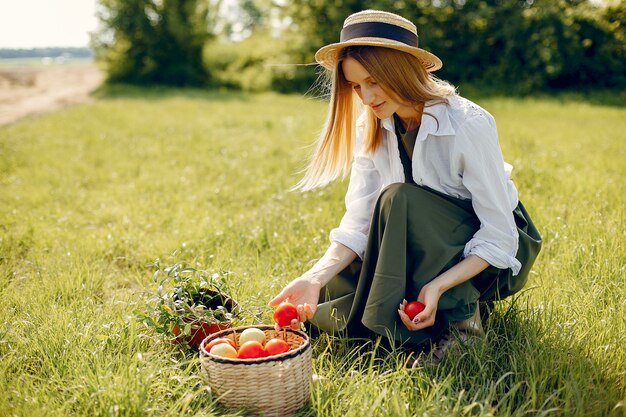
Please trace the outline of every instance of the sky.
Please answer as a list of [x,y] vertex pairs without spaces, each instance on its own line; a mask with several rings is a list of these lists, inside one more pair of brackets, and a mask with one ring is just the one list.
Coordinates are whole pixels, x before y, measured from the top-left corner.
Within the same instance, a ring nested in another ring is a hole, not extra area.
[[97,20],[95,16],[96,0],[0,0],[0,48],[29,48],[54,46],[71,47],[81,47],[88,46],[89,38],[88,32],[97,29]]

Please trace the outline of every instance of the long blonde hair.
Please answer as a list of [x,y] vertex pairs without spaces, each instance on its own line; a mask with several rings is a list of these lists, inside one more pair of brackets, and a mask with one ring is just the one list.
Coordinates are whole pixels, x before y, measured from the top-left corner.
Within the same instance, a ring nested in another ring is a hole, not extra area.
[[[368,46],[351,46],[342,50],[337,65],[330,73],[330,99],[328,115],[325,124],[317,142],[304,176],[294,188],[303,190],[307,190],[325,185],[339,177],[345,177],[350,169],[355,138],[355,128],[359,106],[358,96],[349,85],[343,73],[342,64],[343,60],[349,57],[358,61],[390,97],[404,105],[418,106],[428,101],[447,102],[447,97],[455,94],[454,87],[427,72],[418,58],[404,52],[388,48]],[[371,109],[367,106],[365,123],[363,151],[371,154],[381,145],[383,140],[380,121]]]

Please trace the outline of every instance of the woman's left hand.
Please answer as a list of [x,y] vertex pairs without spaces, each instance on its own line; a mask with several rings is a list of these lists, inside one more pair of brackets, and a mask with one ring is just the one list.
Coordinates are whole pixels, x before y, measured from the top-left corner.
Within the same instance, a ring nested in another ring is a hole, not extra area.
[[425,305],[425,309],[415,316],[413,320],[411,320],[404,310],[408,300],[403,300],[402,304],[400,304],[398,312],[402,321],[409,331],[417,331],[432,326],[435,322],[438,302],[441,295],[439,288],[431,282],[422,287],[417,300],[421,302]]

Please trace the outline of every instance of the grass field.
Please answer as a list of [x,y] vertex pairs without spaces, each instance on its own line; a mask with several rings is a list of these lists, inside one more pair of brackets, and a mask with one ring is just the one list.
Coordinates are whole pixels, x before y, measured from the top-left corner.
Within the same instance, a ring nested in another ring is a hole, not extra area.
[[[328,231],[341,219],[346,181],[306,194],[287,192],[296,181],[310,142],[323,122],[325,103],[295,96],[120,89],[102,97],[98,101],[0,127],[0,416],[177,416],[244,415],[216,407],[203,382],[196,356],[175,348],[136,319],[156,289],[148,263],[159,258],[164,265],[185,262],[210,271],[228,271],[238,299],[248,311],[240,323],[271,322],[271,312],[265,304],[286,282],[304,272],[326,247]],[[525,292],[514,302],[501,302],[487,324],[487,338],[436,368],[407,370],[403,365],[404,355],[368,344],[358,347],[343,339],[317,338],[314,343],[314,372],[321,377],[313,386],[311,404],[300,414],[319,416],[437,416],[441,415],[502,416],[626,416],[626,243],[624,182],[626,178],[626,108],[587,103],[570,97],[533,99],[487,98],[476,100],[496,116],[505,158],[515,166],[514,177],[521,197],[543,235],[544,245]]]

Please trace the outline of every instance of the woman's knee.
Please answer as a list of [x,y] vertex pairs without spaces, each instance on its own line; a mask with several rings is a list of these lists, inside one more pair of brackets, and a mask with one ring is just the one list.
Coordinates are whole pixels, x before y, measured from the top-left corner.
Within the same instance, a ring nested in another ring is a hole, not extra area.
[[416,187],[410,184],[402,183],[393,183],[383,189],[379,197],[381,205],[386,206],[397,201],[397,200],[406,201],[411,193],[415,192]]
[[432,193],[428,190],[413,184],[405,183],[393,183],[383,189],[379,198],[381,206],[388,206],[392,204],[401,202],[404,204],[412,204],[430,200],[433,198]]

